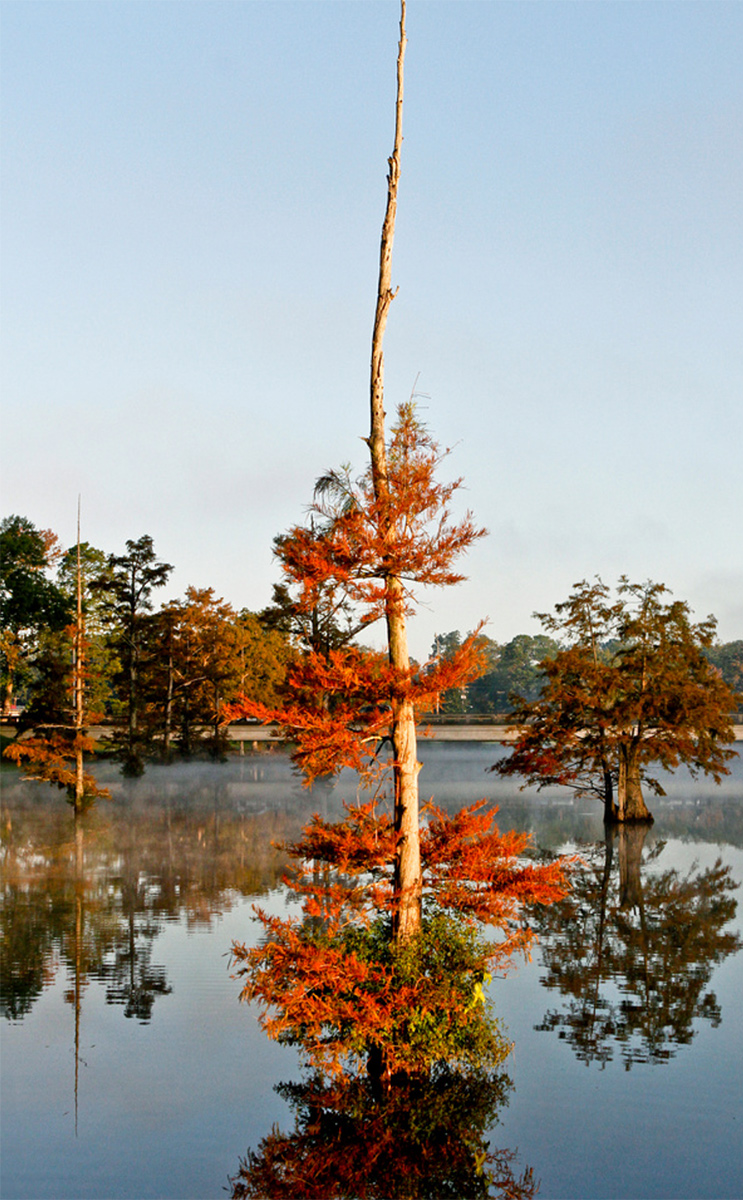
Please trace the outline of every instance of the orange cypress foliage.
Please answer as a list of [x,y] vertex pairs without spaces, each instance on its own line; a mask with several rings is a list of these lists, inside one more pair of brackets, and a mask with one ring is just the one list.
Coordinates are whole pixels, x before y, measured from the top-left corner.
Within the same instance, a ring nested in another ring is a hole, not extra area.
[[438,694],[452,687],[462,686],[483,671],[483,653],[478,638],[479,628],[462,645],[450,659],[427,663],[423,669],[413,667],[403,675],[390,664],[385,655],[347,646],[324,655],[313,651],[295,660],[288,669],[284,705],[273,708],[243,697],[223,710],[227,721],[249,716],[279,724],[296,745],[293,757],[303,771],[307,785],[319,776],[333,774],[346,767],[359,771],[364,778],[380,769],[379,745],[389,732],[391,706],[395,701],[410,697],[419,713],[430,711]]
[[[297,605],[308,614],[321,612],[329,595],[343,607],[360,606],[357,628],[385,619],[388,658],[350,648],[308,654],[289,671],[284,704],[272,709],[241,699],[224,716],[277,720],[297,743],[296,758],[308,780],[351,766],[366,776],[378,770],[381,747],[389,741],[393,791],[393,819],[377,816],[372,808],[349,808],[347,821],[332,827],[316,818],[291,851],[299,865],[291,886],[303,900],[302,919],[282,919],[258,912],[266,933],[260,947],[233,946],[233,957],[246,981],[242,997],[263,1003],[262,1023],[270,1035],[299,1045],[316,1067],[339,1073],[345,1062],[369,1064],[371,1074],[428,1073],[438,1063],[497,1066],[508,1049],[489,1013],[482,985],[493,962],[504,963],[529,941],[528,929],[513,926],[517,904],[529,899],[559,897],[565,881],[560,871],[535,883],[519,869],[508,874],[522,843],[497,840],[496,831],[475,812],[454,822],[432,809],[432,835],[420,833],[416,717],[438,694],[476,678],[484,670],[477,630],[453,659],[417,669],[409,657],[406,618],[414,612],[415,586],[447,586],[462,580],[453,563],[486,531],[476,527],[470,513],[453,521],[450,504],[462,480],[440,484],[435,475],[445,456],[418,420],[412,401],[399,407],[389,441],[385,438],[383,336],[393,292],[390,275],[402,141],[403,67],[405,48],[405,0],[401,1],[394,150],[389,163],[387,204],[383,226],[371,360],[369,468],[355,480],[347,466],[318,480],[308,525],[295,527],[277,543],[286,583],[298,593]],[[482,919],[501,929],[502,945],[486,942],[478,933]]]
[[[388,488],[384,501],[376,497],[370,468],[355,481],[348,467],[327,473],[317,482],[309,524],[295,527],[280,539],[278,551],[287,583],[295,586],[299,608],[310,613],[320,602],[324,589],[339,590],[361,610],[360,623],[364,627],[386,616],[392,603],[409,615],[414,611],[414,587],[454,585],[464,577],[453,569],[454,560],[487,531],[476,526],[469,511],[460,521],[452,521],[451,502],[462,481],[439,483],[435,474],[449,452],[442,451],[417,418],[413,402],[400,405],[388,447]],[[265,722],[277,722],[296,745],[295,757],[308,782],[348,766],[366,775],[380,766],[377,752],[390,727],[390,713],[410,701],[418,713],[430,711],[438,694],[476,679],[486,667],[477,629],[450,658],[403,671],[393,666],[388,656],[347,646],[321,654],[313,651],[297,659],[288,672],[282,705],[271,708],[242,696],[224,710],[225,721],[254,716]],[[393,598],[388,581],[393,578],[402,584]]]
[[436,473],[449,452],[442,451],[418,419],[413,402],[400,404],[388,447],[388,491],[383,501],[375,496],[370,468],[354,481],[348,467],[329,471],[317,482],[312,510],[314,525],[293,527],[281,542],[282,565],[288,580],[300,587],[301,603],[309,609],[317,600],[318,589],[327,582],[343,584],[352,600],[363,605],[372,616],[383,618],[387,599],[386,580],[392,576],[403,580],[405,613],[414,612],[412,585],[448,586],[459,582],[465,577],[453,569],[454,560],[486,532],[476,526],[469,511],[459,522],[452,522],[450,502],[462,484],[461,478],[445,484],[437,480]]
[[[265,934],[259,946],[233,945],[232,956],[245,983],[240,998],[261,1004],[261,1022],[269,1037],[298,1045],[316,1068],[339,1075],[346,1066],[360,1067],[376,1052],[387,1078],[398,1072],[425,1073],[438,1061],[476,1067],[483,1060],[496,1066],[509,1050],[506,1042],[487,1018],[483,983],[493,972],[506,973],[518,953],[528,953],[533,934],[521,916],[525,905],[550,903],[566,895],[567,863],[539,864],[525,860],[530,835],[498,832],[494,813],[479,804],[451,816],[431,804],[421,837],[423,925],[420,937],[404,947],[396,946],[389,934],[396,901],[394,890],[394,855],[397,837],[392,820],[372,803],[347,807],[345,820],[333,823],[315,816],[299,841],[286,847],[296,864],[294,874],[284,882],[302,905],[302,916],[281,918],[255,908]],[[481,939],[478,928],[485,923],[497,931],[496,940]]]
[[548,905],[563,897],[567,890],[567,861],[563,859],[537,866],[524,859],[531,844],[531,835],[512,831],[501,834],[495,822],[496,809],[486,810],[484,800],[451,816],[435,806],[428,806],[433,818],[422,834],[421,855],[426,867],[428,893],[437,904],[499,928],[502,939],[496,952],[500,965],[508,964],[516,951],[528,949],[533,937],[532,931],[520,922],[521,906],[537,904]]
[[[334,824],[314,817],[300,841],[287,848],[297,865],[287,886],[302,906],[301,918],[281,918],[256,910],[265,932],[260,946],[233,945],[233,959],[244,982],[242,998],[260,1003],[262,1025],[270,1037],[298,1045],[316,1068],[336,1074],[368,1063],[374,1074],[424,1074],[443,1061],[468,1068],[499,1065],[509,1048],[490,1013],[483,986],[495,968],[504,973],[518,952],[528,952],[532,934],[522,918],[523,906],[557,900],[567,888],[565,864],[536,865],[525,860],[528,836],[498,833],[493,814],[477,806],[451,817],[431,804],[420,827],[415,793],[415,834],[421,857],[415,880],[418,919],[404,938],[397,936],[399,916],[407,901],[398,860],[409,832],[401,827],[394,748],[384,758],[383,748],[394,743],[394,728],[402,709],[419,714],[430,711],[438,694],[476,679],[485,666],[479,628],[450,657],[416,666],[405,653],[397,659],[347,644],[324,654],[312,650],[290,664],[281,705],[270,707],[242,698],[228,707],[225,719],[247,716],[278,723],[295,744],[294,757],[308,782],[348,766],[369,782],[389,768],[395,780],[393,816],[378,810],[376,802],[348,807],[345,820]],[[413,586],[457,583],[453,560],[483,533],[468,514],[458,523],[451,520],[450,503],[461,481],[440,485],[434,476],[444,456],[418,421],[412,404],[401,405],[387,450],[388,486],[380,500],[369,470],[355,482],[347,469],[326,474],[318,483],[308,525],[292,529],[278,544],[285,577],[309,613],[329,588],[361,608],[361,628],[377,618],[414,611]],[[483,924],[496,928],[496,940],[482,937]]]
[[[5,749],[4,756],[21,766],[27,765],[26,779],[47,782],[67,791],[70,803],[74,804],[76,779],[75,762],[77,751],[81,749],[84,754],[92,754],[96,744],[86,735],[70,731],[52,731],[46,736],[33,736],[14,742]],[[83,773],[84,795],[89,801],[95,798],[110,798],[110,790],[100,786],[90,773]]]

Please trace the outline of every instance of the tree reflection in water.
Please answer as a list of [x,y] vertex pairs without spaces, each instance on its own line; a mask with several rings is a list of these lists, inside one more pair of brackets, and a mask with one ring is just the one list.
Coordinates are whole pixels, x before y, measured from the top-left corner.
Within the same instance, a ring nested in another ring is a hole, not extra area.
[[105,987],[106,1003],[123,1006],[124,1015],[144,1023],[150,1021],[156,999],[171,993],[164,967],[153,962],[153,946],[167,919],[184,919],[189,927],[207,927],[215,915],[228,910],[239,897],[263,892],[279,883],[285,858],[273,845],[274,839],[295,835],[304,815],[236,812],[223,783],[189,794],[188,800],[173,802],[156,794],[153,799],[144,787],[132,788],[133,802],[100,806],[72,823],[67,806],[33,802],[34,790],[27,785],[4,794],[1,832],[3,879],[0,912],[0,1013],[11,1021],[22,1020],[63,969],[71,982],[65,999],[80,998],[91,980]]
[[106,985],[106,1003],[124,1005],[124,1015],[148,1023],[156,997],[171,992],[163,967],[152,964],[152,949],[162,923],[154,918],[134,863],[122,863],[115,886],[99,874],[94,835],[92,861],[87,860],[84,819],[78,819],[69,837],[53,848],[24,845],[21,863],[7,860],[2,915],[2,981],[0,985],[0,1012],[13,1021],[23,1018],[30,1010],[42,991],[53,982],[60,964],[65,966],[70,985],[64,999],[75,1007],[77,1027],[82,997],[91,979]]
[[665,843],[660,843],[642,857],[648,826],[640,825],[607,832],[605,842],[581,849],[586,868],[575,873],[572,892],[565,900],[534,914],[531,922],[538,931],[544,968],[543,986],[568,998],[564,1008],[548,1011],[537,1030],[557,1030],[586,1064],[597,1061],[604,1067],[618,1049],[627,1071],[636,1062],[664,1063],[695,1036],[694,1021],[705,1018],[715,1026],[721,1022],[721,1010],[714,992],[708,989],[714,966],[742,947],[740,936],[724,929],[736,914],[737,904],[732,894],[738,886],[719,859],[712,867],[658,870],[656,865]]
[[345,1077],[331,1082],[316,1074],[303,1083],[280,1084],[277,1089],[295,1111],[295,1130],[285,1135],[275,1128],[240,1164],[238,1173],[230,1179],[232,1200],[398,1200],[497,1197],[507,1200],[532,1200],[539,1187],[529,1166],[519,1173],[515,1151],[491,1149],[485,1134],[497,1118],[497,1110],[507,1103],[512,1084],[505,1074],[462,1073],[441,1069],[428,1078],[397,1080],[384,1089],[366,1076]]

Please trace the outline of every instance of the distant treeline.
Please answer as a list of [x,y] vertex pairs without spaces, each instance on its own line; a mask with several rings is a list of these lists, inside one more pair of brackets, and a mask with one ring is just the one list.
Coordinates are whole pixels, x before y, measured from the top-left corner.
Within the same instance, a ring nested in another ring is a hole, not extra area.
[[[466,688],[446,693],[442,696],[439,711],[444,714],[506,714],[513,710],[515,696],[530,701],[539,697],[544,679],[538,665],[544,660],[554,657],[561,647],[558,641],[545,635],[531,636],[522,633],[503,645],[485,637],[481,638],[489,666],[487,672]],[[739,692],[743,689],[743,639],[712,646],[704,652],[730,688]],[[431,656],[440,654],[446,657],[462,642],[459,630],[436,637]],[[617,644],[607,643],[600,648],[605,657],[610,658]]]
[[[109,723],[119,731],[118,752],[126,769],[138,774],[145,756],[190,756],[199,745],[220,754],[224,744],[219,724],[224,706],[242,694],[273,707],[279,699],[289,665],[294,657],[311,651],[325,654],[358,638],[365,630],[348,604],[322,595],[311,613],[300,609],[285,583],[275,585],[271,604],[261,611],[236,610],[208,588],[189,587],[182,598],[156,606],[156,592],[166,584],[173,567],[157,557],[151,536],[128,541],[122,554],[107,553],[83,541],[79,547],[63,548],[54,532],[37,528],[25,517],[9,516],[0,526],[0,660],[4,716],[14,718],[21,728],[70,727],[72,705],[73,633],[79,578],[85,629],[84,668],[87,724]],[[548,636],[523,634],[503,645],[482,636],[487,666],[486,674],[466,687],[442,693],[437,706],[441,714],[507,714],[514,695],[533,700],[541,688],[540,662],[556,653],[560,645]],[[740,688],[743,640],[715,646],[708,655],[730,686]],[[436,636],[430,659],[447,658],[462,641],[459,631]]]
[[[236,611],[209,588],[188,587],[184,597],[156,607],[156,592],[166,584],[173,566],[158,559],[150,536],[127,542],[123,555],[109,554],[84,542],[79,547],[80,578],[84,619],[84,669],[87,725],[108,722],[122,731],[118,752],[128,770],[139,774],[142,757],[154,752],[168,759],[175,752],[190,755],[205,723],[213,728],[213,750],[220,746],[219,722],[222,705],[242,693],[271,702],[276,701],[292,651],[290,639],[248,610]],[[39,530],[25,517],[11,516],[0,525],[0,668],[2,672],[4,716],[16,715],[21,728],[68,727],[71,720],[74,624],[78,582],[78,547],[63,548],[51,530]]]

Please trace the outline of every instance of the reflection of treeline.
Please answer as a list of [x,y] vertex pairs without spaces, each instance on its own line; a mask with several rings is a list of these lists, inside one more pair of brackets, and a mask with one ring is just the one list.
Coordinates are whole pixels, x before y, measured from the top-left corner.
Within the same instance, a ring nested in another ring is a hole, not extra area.
[[73,831],[65,808],[39,799],[32,786],[4,796],[2,819],[3,889],[0,1006],[9,1019],[20,1019],[56,977],[60,966],[85,982],[95,981],[105,987],[107,1003],[123,1004],[126,1015],[147,1021],[157,995],[167,994],[170,988],[163,969],[153,961],[153,945],[165,921],[180,917],[190,925],[210,924],[214,915],[228,910],[239,896],[258,895],[279,885],[285,866],[284,854],[272,843],[295,837],[307,812],[245,812],[223,792],[198,801],[192,794],[190,803],[114,800],[86,816]]
[[553,906],[534,913],[534,924],[539,934],[544,972],[540,983],[563,999],[562,1006],[548,1011],[537,1029],[558,1032],[582,1062],[604,1065],[617,1054],[627,1070],[636,1062],[665,1063],[694,1038],[698,1023],[703,1020],[715,1027],[722,1021],[721,1007],[711,984],[714,968],[743,945],[731,924],[737,913],[736,889],[740,886],[719,858],[711,867],[691,866],[687,871],[662,866],[663,841],[655,844],[642,856],[648,829],[637,825],[606,832],[605,842],[580,847],[583,866],[574,874],[571,894]]
[[[587,812],[587,801],[570,797],[559,802],[549,792],[517,804],[506,801],[499,805],[499,820],[508,828],[532,828],[538,825],[540,845],[546,848],[557,848],[587,837],[602,838],[604,829],[601,811]],[[656,818],[665,837],[692,838],[699,843],[722,844],[743,848],[743,807],[737,798],[708,797],[703,799],[692,799],[681,802],[656,801]]]

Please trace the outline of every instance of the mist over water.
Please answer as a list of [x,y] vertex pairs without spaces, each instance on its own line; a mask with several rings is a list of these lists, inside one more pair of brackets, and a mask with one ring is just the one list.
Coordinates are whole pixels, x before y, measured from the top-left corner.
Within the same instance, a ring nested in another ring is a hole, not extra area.
[[[210,762],[149,767],[142,780],[124,780],[113,763],[95,768],[113,794],[75,825],[61,793],[3,769],[2,1195],[8,1197],[217,1197],[249,1147],[257,1147],[275,1124],[290,1132],[294,1122],[288,1096],[274,1085],[300,1078],[295,1054],[265,1039],[250,1008],[239,1004],[227,957],[231,942],[256,939],[253,903],[282,914],[285,856],[275,843],[294,839],[315,810],[330,818],[341,815],[344,803],[369,798],[349,771],[308,791],[281,749]],[[605,840],[600,803],[559,789],[522,791],[487,770],[505,751],[494,744],[421,740],[421,795],[450,811],[482,799],[499,806],[500,827],[530,830],[537,853],[577,848],[585,864],[571,899],[538,918],[540,944],[532,961],[490,987],[514,1048],[490,1137],[493,1145],[517,1152],[518,1169],[533,1168],[542,1197],[737,1196],[743,1194],[739,1141],[743,1102],[738,1064],[743,1035],[740,882],[743,877],[743,765],[739,756],[721,787],[681,772],[662,780],[668,796],[648,799],[656,821],[650,830]]]

